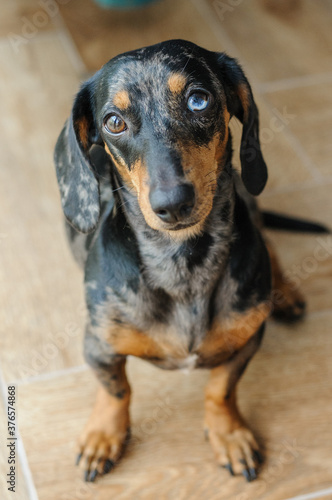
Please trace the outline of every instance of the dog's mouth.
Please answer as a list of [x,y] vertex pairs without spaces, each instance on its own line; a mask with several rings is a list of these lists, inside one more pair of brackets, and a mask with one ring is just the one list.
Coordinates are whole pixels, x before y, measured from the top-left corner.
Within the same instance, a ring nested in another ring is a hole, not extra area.
[[170,225],[167,226],[167,230],[170,231],[177,231],[185,229],[187,229],[194,226],[199,222],[196,221],[192,221],[194,222],[186,222],[188,223],[182,222],[176,223],[170,226]]
[[179,236],[183,234],[193,233],[194,234],[199,233],[204,223],[206,217],[203,215],[202,211],[198,211],[198,213],[196,212],[189,217],[181,220],[182,221],[175,221],[171,223],[163,224],[162,225],[159,230],[164,231],[170,234],[175,236]]

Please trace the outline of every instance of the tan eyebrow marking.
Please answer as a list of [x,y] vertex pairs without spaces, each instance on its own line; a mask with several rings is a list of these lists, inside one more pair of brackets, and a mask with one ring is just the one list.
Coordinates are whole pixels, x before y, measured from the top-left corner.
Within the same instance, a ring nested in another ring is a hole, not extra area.
[[168,81],[168,86],[171,92],[175,94],[179,94],[184,88],[186,84],[186,80],[185,76],[180,73],[173,73],[169,76]]
[[131,104],[128,92],[126,90],[122,90],[118,92],[117,92],[114,97],[113,100],[114,105],[118,107],[119,109],[123,110],[127,109],[130,105]]

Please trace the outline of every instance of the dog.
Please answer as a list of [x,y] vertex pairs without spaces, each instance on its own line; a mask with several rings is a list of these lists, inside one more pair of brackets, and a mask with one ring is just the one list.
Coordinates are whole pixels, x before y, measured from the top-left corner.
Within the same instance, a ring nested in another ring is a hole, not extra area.
[[[85,480],[92,481],[113,469],[123,452],[130,426],[129,408],[131,389],[126,377],[125,367],[127,355],[139,357],[164,369],[205,368],[212,370],[206,389],[204,428],[218,462],[233,475],[243,475],[248,482],[256,479],[263,458],[256,440],[240,413],[236,400],[236,384],[261,343],[266,320],[272,313],[280,319],[295,320],[303,316],[305,308],[304,298],[284,277],[274,250],[262,234],[263,220],[255,201],[267,182],[267,168],[260,148],[258,112],[250,85],[238,62],[224,53],[210,52],[188,41],[171,40],[116,56],[83,84],[75,99],[71,115],[60,134],[55,150],[55,164],[68,236],[74,256],[85,271],[85,287],[88,316],[84,345],[85,358],[100,382],[95,407],[79,441],[78,463],[83,464]],[[240,155],[241,175],[232,167],[232,140],[229,124],[233,116],[242,123]],[[271,300],[271,286],[278,289],[279,299],[275,305]]]

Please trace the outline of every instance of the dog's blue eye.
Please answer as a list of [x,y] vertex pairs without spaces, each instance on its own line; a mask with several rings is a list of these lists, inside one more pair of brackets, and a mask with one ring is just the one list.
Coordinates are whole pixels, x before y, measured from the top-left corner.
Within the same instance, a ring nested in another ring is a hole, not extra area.
[[126,124],[122,118],[116,114],[112,114],[107,117],[107,118],[105,122],[105,126],[107,130],[113,134],[119,134],[125,131],[127,127]]
[[188,98],[187,102],[187,106],[189,110],[194,112],[201,111],[205,110],[207,107],[209,102],[209,98],[208,95],[202,92],[196,92],[192,94]]

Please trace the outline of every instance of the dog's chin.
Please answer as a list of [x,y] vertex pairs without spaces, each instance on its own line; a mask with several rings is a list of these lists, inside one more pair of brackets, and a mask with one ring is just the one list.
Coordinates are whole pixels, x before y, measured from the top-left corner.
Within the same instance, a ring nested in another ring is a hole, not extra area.
[[173,224],[168,224],[163,226],[162,230],[168,232],[171,237],[178,238],[188,238],[192,236],[196,236],[202,233],[202,230],[207,217],[211,211],[204,209],[199,211],[195,211],[190,217],[181,221],[176,222]]
[[200,220],[196,221],[185,222],[185,221],[180,222],[170,225],[164,227],[160,230],[172,240],[179,241],[184,241],[190,238],[197,236],[202,233],[202,229],[204,221]]

